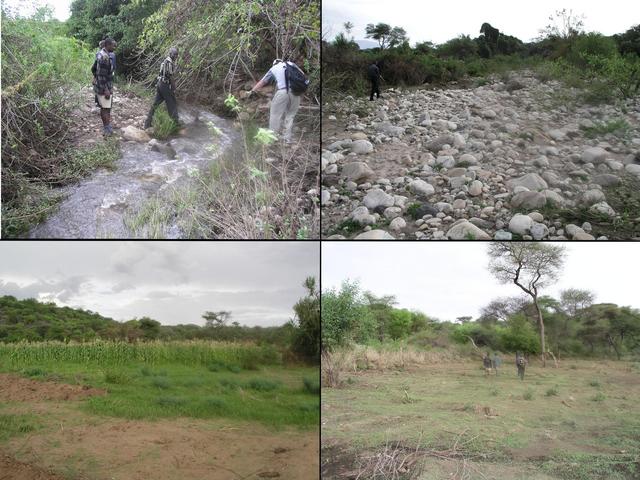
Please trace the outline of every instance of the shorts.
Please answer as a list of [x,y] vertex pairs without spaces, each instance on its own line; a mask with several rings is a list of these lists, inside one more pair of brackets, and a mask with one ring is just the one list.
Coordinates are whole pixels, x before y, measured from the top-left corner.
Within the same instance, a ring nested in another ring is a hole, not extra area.
[[101,108],[107,109],[111,109],[112,105],[113,95],[110,96],[107,100],[104,95],[96,95],[97,103]]

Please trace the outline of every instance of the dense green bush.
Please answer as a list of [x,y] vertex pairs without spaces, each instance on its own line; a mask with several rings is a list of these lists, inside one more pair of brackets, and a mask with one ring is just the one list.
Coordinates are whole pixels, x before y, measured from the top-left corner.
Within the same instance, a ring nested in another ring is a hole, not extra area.
[[567,61],[577,66],[584,67],[588,66],[588,57],[595,56],[606,58],[610,58],[616,56],[618,52],[617,45],[613,38],[604,36],[598,33],[589,33],[576,36],[572,42],[566,57]]

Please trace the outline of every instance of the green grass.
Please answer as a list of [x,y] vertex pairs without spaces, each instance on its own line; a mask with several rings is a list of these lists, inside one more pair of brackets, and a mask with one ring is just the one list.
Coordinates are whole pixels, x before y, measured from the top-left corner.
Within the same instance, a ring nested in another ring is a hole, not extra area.
[[[156,419],[184,417],[202,419],[224,418],[245,421],[254,421],[276,428],[291,426],[307,429],[317,427],[319,419],[319,396],[318,391],[312,395],[302,387],[306,378],[317,378],[319,369],[311,367],[285,367],[277,365],[261,365],[253,370],[240,369],[237,374],[228,369],[220,371],[211,371],[206,363],[196,361],[189,365],[176,361],[163,363],[161,368],[133,359],[122,365],[106,369],[99,361],[87,362],[49,359],[38,363],[8,366],[5,362],[0,362],[2,370],[28,374],[35,379],[50,380],[55,377],[57,382],[88,385],[106,390],[108,395],[91,397],[81,402],[79,408],[88,413],[103,416],[131,419]],[[6,431],[14,432],[19,427],[13,426]]]
[[36,430],[40,428],[40,425],[35,415],[28,414],[20,414],[22,415],[0,413],[0,441],[5,441],[13,437],[28,433]]
[[[558,369],[552,367],[542,368],[537,361],[529,366],[524,382],[518,380],[515,369],[505,368],[498,377],[485,377],[475,363],[463,362],[417,366],[401,372],[390,370],[369,370],[356,373],[357,382],[343,384],[341,388],[323,388],[322,395],[323,442],[353,452],[376,453],[391,439],[411,448],[450,449],[457,440],[465,455],[486,478],[533,478],[530,473],[544,465],[549,472],[568,472],[575,455],[589,455],[587,470],[599,462],[612,462],[612,447],[621,452],[613,457],[629,460],[634,452],[640,451],[640,406],[632,400],[640,394],[639,374],[623,362],[596,362],[572,360],[571,365],[562,363]],[[607,376],[607,396],[605,401],[591,401],[597,393],[588,383],[606,370]],[[411,386],[410,393],[415,402],[403,402],[403,387]],[[490,419],[485,415],[486,408],[496,412]],[[575,478],[608,478],[576,474]],[[617,478],[635,478],[621,473]],[[555,478],[566,478],[559,474]]]
[[623,119],[618,119],[605,122],[594,122],[594,127],[582,127],[582,129],[588,138],[594,138],[608,134],[614,134],[623,137],[629,134],[631,127],[627,121]]
[[[40,181],[13,174],[8,169],[3,174],[5,178],[4,183],[11,184],[13,189],[19,192],[12,200],[2,202],[2,237],[9,238],[24,237],[31,228],[45,220],[54,210],[63,198],[62,194],[54,188],[63,185],[80,180],[100,168],[114,169],[116,161],[120,158],[120,152],[119,141],[114,137],[99,142],[91,148],[80,150],[70,150],[63,155],[57,171],[50,175],[46,181]],[[11,180],[7,179],[11,174]]]
[[110,137],[90,148],[71,152],[62,167],[61,176],[64,182],[76,181],[92,173],[99,168],[105,168],[113,170],[116,162],[120,157],[120,149],[119,140],[115,137]]
[[86,343],[66,343],[53,341],[32,343],[26,342],[6,344],[0,342],[0,361],[4,361],[11,365],[27,365],[38,366],[43,363],[52,362],[79,362],[99,365],[103,368],[113,366],[125,366],[133,362],[142,362],[147,366],[162,365],[166,363],[176,363],[186,365],[209,365],[213,363],[228,365],[238,365],[244,368],[255,368],[262,365],[272,365],[281,363],[281,355],[273,346],[203,341],[150,342],[134,344],[125,342],[97,341]]
[[556,386],[549,388],[545,393],[545,395],[549,397],[552,396],[557,396],[559,392],[557,386]]
[[542,464],[542,470],[559,478],[565,480],[582,480],[586,479],[595,480],[624,480],[636,478],[640,475],[640,469],[637,456],[631,454],[613,455],[578,454],[564,454],[556,457],[552,460],[547,461]]
[[125,225],[134,237],[140,238],[161,239],[166,238],[168,229],[172,219],[175,215],[169,207],[168,209],[165,200],[158,195],[155,195],[140,206],[136,212],[129,213],[125,216],[124,221]]
[[158,139],[163,140],[168,138],[177,132],[179,128],[175,121],[169,116],[166,106],[163,103],[154,113],[152,124],[154,131],[153,136]]

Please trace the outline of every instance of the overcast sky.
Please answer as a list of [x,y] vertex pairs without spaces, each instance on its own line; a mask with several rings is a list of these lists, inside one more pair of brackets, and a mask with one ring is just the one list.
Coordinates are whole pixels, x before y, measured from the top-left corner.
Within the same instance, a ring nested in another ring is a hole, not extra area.
[[[520,295],[521,291],[514,285],[500,285],[488,271],[488,243],[444,242],[324,242],[322,248],[322,277],[323,291],[331,287],[339,287],[344,279],[360,280],[361,289],[371,291],[377,295],[394,294],[400,308],[416,309],[441,320],[454,320],[461,316],[478,317],[481,308],[497,297]],[[608,302],[640,309],[640,297],[638,293],[637,276],[640,269],[640,244],[610,242],[566,243],[567,256],[564,271],[558,283],[544,290],[543,294],[557,296],[560,290],[571,288],[588,289],[596,294],[596,303]]]
[[48,5],[52,8],[54,14],[54,18],[63,21],[68,19],[71,13],[70,8],[72,0],[2,0],[2,5],[3,9],[9,9],[10,12],[19,14],[22,16],[31,16],[39,6]]
[[12,295],[18,298],[34,298],[44,301],[54,301],[60,305],[77,306],[119,320],[148,316],[166,324],[192,323],[203,324],[201,314],[205,311],[231,310],[233,320],[242,324],[267,326],[283,324],[293,316],[292,307],[305,292],[301,284],[307,276],[319,276],[319,247],[317,242],[45,242],[25,241],[21,242],[0,242],[0,295]]
[[404,28],[407,32],[411,45],[423,41],[442,43],[461,34],[477,37],[482,23],[487,22],[506,34],[515,36],[526,42],[538,36],[538,31],[549,23],[548,17],[558,10],[564,8],[585,15],[585,27],[587,31],[598,31],[607,35],[623,32],[640,22],[640,2],[627,0],[596,1],[592,0],[538,0],[532,1],[494,0],[484,1],[462,0],[455,1],[405,0],[322,0],[322,20],[323,38],[330,40],[343,29],[343,22],[350,21],[354,24],[353,35],[357,41],[365,38],[365,28],[368,23],[376,24],[381,22]]

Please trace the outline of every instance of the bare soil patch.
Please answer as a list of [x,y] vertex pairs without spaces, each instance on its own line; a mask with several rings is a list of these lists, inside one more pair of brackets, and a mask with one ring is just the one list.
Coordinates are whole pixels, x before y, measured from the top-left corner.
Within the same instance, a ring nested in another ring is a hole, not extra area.
[[63,477],[57,475],[40,468],[18,461],[14,458],[8,455],[0,453],[0,480],[63,480]]
[[318,478],[319,432],[274,432],[259,426],[233,425],[216,421],[196,421],[183,419],[172,421],[147,422],[139,421],[115,421],[58,428],[54,431],[16,440],[12,447],[20,450],[20,459],[27,461],[59,468],[72,466],[76,479],[111,480],[221,480],[275,478],[304,480]]
[[0,374],[0,400],[4,401],[17,402],[51,400],[77,400],[93,396],[106,395],[106,391],[102,389],[98,389],[83,385],[72,385],[52,382],[50,381],[37,381],[10,374]]

